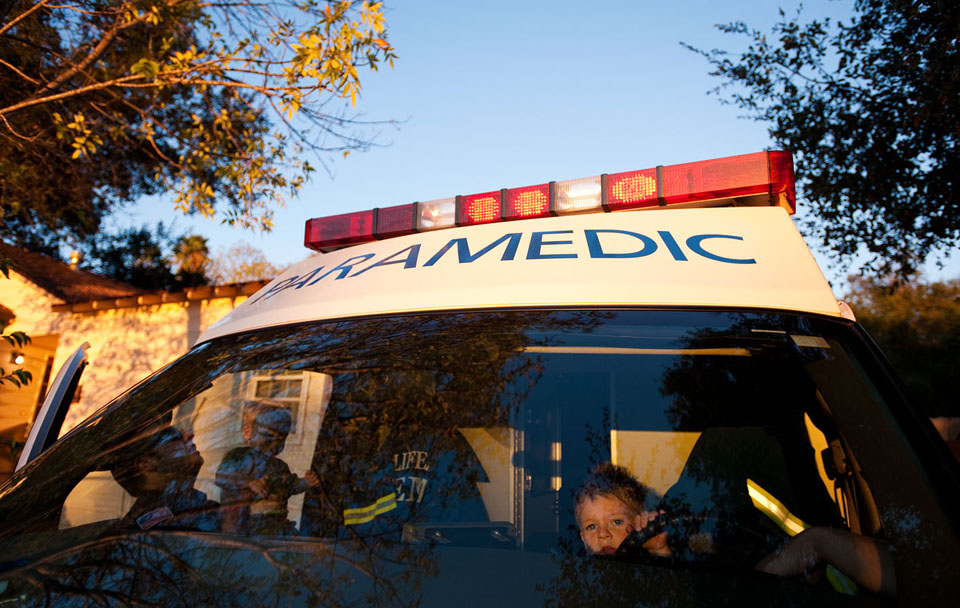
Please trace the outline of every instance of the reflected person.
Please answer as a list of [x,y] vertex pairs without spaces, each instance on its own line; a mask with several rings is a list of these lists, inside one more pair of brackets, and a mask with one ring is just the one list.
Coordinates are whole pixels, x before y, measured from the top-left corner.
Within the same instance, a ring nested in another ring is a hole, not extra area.
[[241,432],[246,445],[233,448],[227,452],[217,470],[215,483],[221,488],[223,530],[235,534],[266,535],[296,534],[293,523],[287,519],[287,505],[289,497],[318,485],[317,476],[309,470],[303,479],[291,472],[287,463],[276,456],[282,451],[292,427],[292,418],[289,410],[281,403],[268,400],[248,402],[243,408]]
[[204,460],[192,441],[193,433],[184,433],[171,425],[136,439],[121,451],[119,462],[111,471],[117,482],[137,500],[120,522],[121,527],[148,530],[153,528],[186,529],[211,532],[220,529],[219,505],[193,486]]

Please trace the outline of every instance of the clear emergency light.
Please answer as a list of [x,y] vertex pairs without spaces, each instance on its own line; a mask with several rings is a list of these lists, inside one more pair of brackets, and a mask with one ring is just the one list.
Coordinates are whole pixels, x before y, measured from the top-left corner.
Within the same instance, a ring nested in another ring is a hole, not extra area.
[[740,206],[782,206],[792,215],[795,211],[795,191],[792,155],[784,151],[770,151],[697,162],[520,187],[368,210],[307,220],[305,232],[305,247],[321,251],[329,251],[343,246],[442,228],[579,213],[653,209],[677,207]]

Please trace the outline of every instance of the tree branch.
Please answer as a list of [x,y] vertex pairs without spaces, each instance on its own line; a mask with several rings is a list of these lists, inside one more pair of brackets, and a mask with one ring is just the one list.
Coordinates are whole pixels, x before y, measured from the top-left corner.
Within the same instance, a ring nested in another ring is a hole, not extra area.
[[0,64],[8,68],[24,79],[31,83],[35,85],[40,85],[40,81],[31,78],[14,66],[4,60],[0,59]]
[[[20,15],[1,27],[0,28],[0,36],[1,36],[20,21],[41,8],[49,2],[49,0],[42,0]],[[17,0],[11,0],[8,2],[3,2],[0,6],[0,23],[3,20],[15,4]]]
[[39,98],[33,98],[4,108],[0,108],[0,116],[6,115],[21,109],[79,95],[92,91],[119,86],[143,78],[139,75],[131,75],[112,80],[94,84],[61,93]]
[[98,43],[87,55],[80,63],[74,65],[69,69],[59,75],[34,94],[39,95],[49,90],[54,90],[62,83],[78,73],[83,71],[105,52],[109,48],[120,31],[136,23],[141,22],[146,18],[146,14],[131,20],[125,24],[121,24],[122,15],[118,15],[110,30],[106,31]]

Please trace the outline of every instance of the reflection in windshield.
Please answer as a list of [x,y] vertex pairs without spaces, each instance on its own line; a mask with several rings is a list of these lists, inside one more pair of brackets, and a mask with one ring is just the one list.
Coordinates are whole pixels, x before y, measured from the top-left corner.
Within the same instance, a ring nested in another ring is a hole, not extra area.
[[[841,324],[785,315],[634,311],[529,311],[399,316],[298,325],[225,337],[206,344],[117,400],[0,489],[0,599],[27,605],[232,605],[427,606],[462,597],[484,605],[661,605],[717,595],[749,602],[760,591],[785,603],[861,601],[828,585],[815,587],[755,572],[756,562],[791,538],[785,522],[842,529],[882,538],[882,497],[872,493],[883,465],[860,458],[838,418],[849,399],[835,389],[837,365],[851,381]],[[633,554],[604,559],[586,556],[576,520],[574,493],[591,467],[612,461],[649,487],[643,510],[666,515],[670,551],[661,556]],[[691,551],[687,538],[706,535],[712,551]],[[758,504],[780,504],[780,520]]]

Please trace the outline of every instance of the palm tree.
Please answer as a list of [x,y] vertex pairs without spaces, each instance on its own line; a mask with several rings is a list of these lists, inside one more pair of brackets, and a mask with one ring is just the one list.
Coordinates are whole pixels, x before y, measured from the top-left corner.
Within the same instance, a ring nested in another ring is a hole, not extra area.
[[175,247],[173,258],[174,264],[177,268],[177,276],[184,286],[192,286],[206,284],[208,280],[205,273],[210,261],[207,239],[199,235],[188,235],[180,238]]

